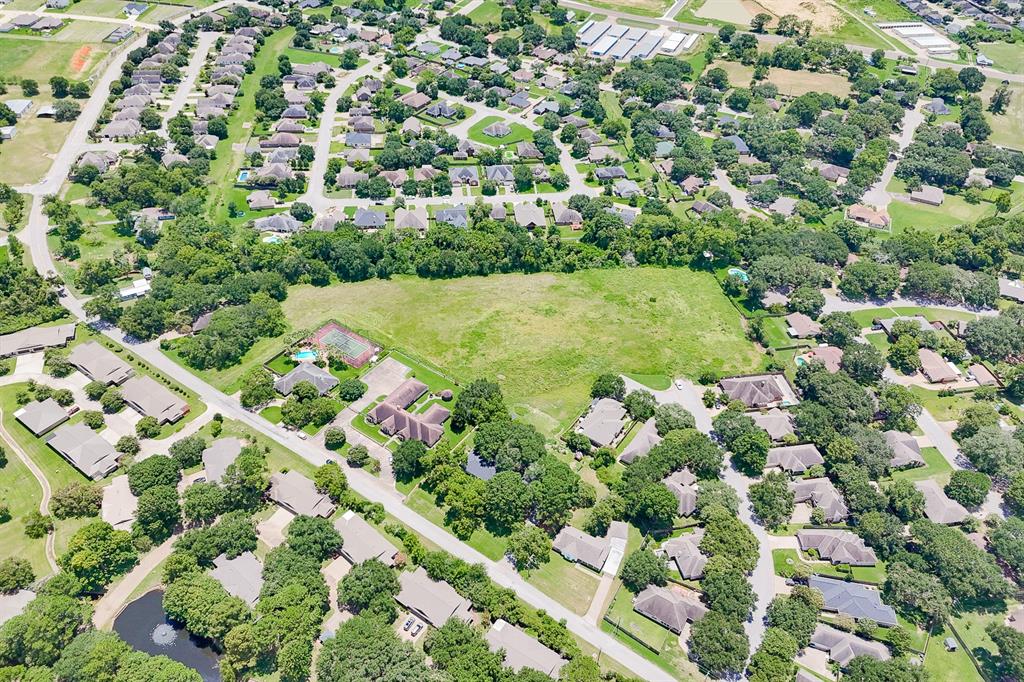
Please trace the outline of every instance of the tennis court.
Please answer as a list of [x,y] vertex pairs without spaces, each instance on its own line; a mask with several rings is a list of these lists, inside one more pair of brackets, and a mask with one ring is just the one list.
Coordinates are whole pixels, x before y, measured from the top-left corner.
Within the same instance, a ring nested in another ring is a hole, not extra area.
[[371,342],[339,324],[331,322],[320,328],[313,336],[311,341],[325,351],[337,357],[341,357],[346,363],[353,367],[358,368],[366,364],[378,349]]

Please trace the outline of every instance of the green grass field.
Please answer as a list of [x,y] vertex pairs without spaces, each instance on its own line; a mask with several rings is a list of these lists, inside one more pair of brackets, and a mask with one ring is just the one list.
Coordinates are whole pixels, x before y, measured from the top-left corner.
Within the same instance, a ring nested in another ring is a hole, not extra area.
[[496,23],[500,22],[502,7],[499,3],[494,0],[485,0],[467,15],[472,20],[474,24],[479,25],[491,22]]
[[937,207],[919,203],[896,200],[889,203],[888,210],[891,218],[893,232],[897,234],[912,227],[930,233],[939,233],[961,224],[976,222],[982,218],[995,213],[995,207],[989,203],[969,204],[961,197],[947,194],[942,205]]
[[532,134],[530,130],[520,124],[510,121],[506,121],[509,125],[511,129],[511,134],[499,138],[490,136],[483,132],[484,128],[502,119],[496,116],[489,116],[480,120],[469,129],[468,136],[471,140],[492,146],[511,145],[523,141],[532,139]]
[[1019,43],[995,42],[997,43],[980,43],[977,47],[978,51],[993,60],[995,68],[1008,73],[1024,73],[1024,51]]
[[[992,128],[992,133],[988,141],[997,144],[1019,150],[1024,149],[1024,86],[1018,83],[1009,84],[1009,89],[1012,94],[1008,108],[1003,114],[995,115],[986,110],[986,116]],[[993,93],[999,85],[999,81],[990,78],[986,82],[980,96],[987,107]]]
[[975,667],[968,654],[962,647],[958,647],[956,651],[947,651],[943,641],[954,634],[948,627],[938,627],[929,639],[923,668],[930,674],[930,679],[934,682],[980,682],[984,679]]
[[933,478],[942,485],[948,481],[953,469],[936,447],[924,447],[922,451],[922,456],[925,461],[925,466],[898,471],[891,474],[894,480],[903,480],[918,481]]
[[437,281],[405,277],[320,288],[294,287],[283,307],[293,328],[313,328],[327,319],[336,319],[378,343],[400,348],[441,368],[461,383],[483,376],[498,379],[511,408],[549,434],[558,431],[579,414],[588,402],[590,384],[596,375],[608,371],[670,376],[695,375],[707,366],[723,373],[750,372],[761,365],[761,357],[744,337],[739,317],[710,275],[683,269],[642,268],[586,271],[570,274],[505,275]]

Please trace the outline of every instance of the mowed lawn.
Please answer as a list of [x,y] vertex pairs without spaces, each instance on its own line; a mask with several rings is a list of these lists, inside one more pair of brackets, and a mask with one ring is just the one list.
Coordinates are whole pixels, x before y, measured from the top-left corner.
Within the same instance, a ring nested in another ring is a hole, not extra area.
[[586,406],[593,378],[604,372],[693,377],[707,367],[726,373],[753,371],[761,365],[761,357],[744,337],[739,317],[711,275],[684,269],[641,268],[585,271],[571,274],[500,275],[439,281],[407,277],[317,288],[310,286],[293,287],[284,305],[292,329],[309,329],[333,317],[378,342],[423,357],[463,383],[482,376],[500,380],[509,404],[522,416],[550,434],[569,424]]
[[1020,44],[1003,42],[981,43],[977,46],[978,51],[993,60],[996,68],[1004,72],[1017,73],[1024,73],[1024,50]]
[[510,145],[533,138],[530,130],[524,126],[510,120],[506,120],[511,130],[510,134],[503,137],[493,137],[484,132],[484,128],[504,119],[496,116],[489,116],[480,120],[469,129],[468,136],[471,140],[493,146]]

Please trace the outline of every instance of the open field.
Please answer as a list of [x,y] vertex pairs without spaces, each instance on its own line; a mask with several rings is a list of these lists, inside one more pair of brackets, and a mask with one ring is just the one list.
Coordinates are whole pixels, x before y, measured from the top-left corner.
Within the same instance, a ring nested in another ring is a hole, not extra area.
[[[110,50],[110,46],[99,41],[113,29],[113,25],[75,22],[51,39],[44,39],[32,36],[16,35],[0,35],[0,72],[9,78],[34,78],[42,84],[54,76],[63,76],[71,80],[83,80]],[[106,26],[106,31],[103,36],[80,40],[64,41],[58,39],[78,24],[93,26]],[[76,69],[72,62],[80,49],[89,53],[83,67]]]
[[[850,84],[845,78],[832,74],[803,71],[791,71],[779,68],[769,70],[766,80],[776,85],[781,93],[790,96],[798,96],[807,92],[828,92],[840,97],[848,95],[850,91]],[[722,68],[728,74],[730,84],[736,87],[749,87],[753,74],[753,68],[736,62],[728,61],[717,61],[708,66]]]
[[304,286],[293,288],[283,307],[293,329],[311,328],[333,317],[378,343],[403,349],[440,367],[462,383],[484,375],[498,379],[512,408],[550,434],[559,431],[586,407],[592,378],[605,371],[676,376],[684,374],[694,375],[708,367],[724,372],[744,372],[756,369],[761,361],[753,346],[744,339],[739,317],[710,275],[683,269],[592,270],[570,274],[505,275],[438,281],[402,277],[389,281],[377,280],[319,288]]
[[[988,141],[1019,150],[1024,149],[1024,87],[1020,84],[1010,84],[1009,89],[1012,94],[1009,105],[1005,113],[998,115],[994,115],[986,110],[986,116],[992,128],[992,133]],[[988,79],[980,95],[984,103],[987,107],[993,93],[1000,84],[994,79]]]
[[527,581],[574,612],[581,615],[587,612],[600,581],[597,574],[568,561],[558,554],[552,551],[549,560],[525,574]]
[[653,17],[661,17],[673,4],[672,0],[625,0],[621,2],[616,2],[612,0],[586,0],[586,4],[593,6],[637,15]]
[[713,0],[703,3],[699,8],[694,9],[693,13],[696,17],[734,24],[747,26],[757,12],[753,12],[740,0]]
[[968,653],[960,646],[954,651],[947,651],[944,642],[946,638],[953,636],[953,631],[946,626],[936,628],[929,639],[923,668],[930,673],[930,678],[935,682],[980,682],[983,678],[974,665]]
[[502,6],[494,0],[485,0],[467,15],[472,20],[474,24],[478,25],[490,22],[499,23],[502,10]]
[[[127,3],[120,0],[78,0],[62,11],[78,14],[98,17],[125,18],[123,9]],[[49,12],[60,15],[61,11],[48,10]],[[149,15],[147,11],[145,17],[148,20]]]
[[[41,180],[51,165],[54,156],[59,150],[74,124],[70,122],[58,122],[51,118],[37,118],[35,114],[41,105],[53,103],[48,83],[40,80],[40,94],[32,98],[33,108],[17,122],[15,138],[0,144],[0,181],[13,185],[30,184]],[[21,96],[20,88],[10,87],[10,95]],[[0,55],[4,44],[0,41]]]
[[1024,48],[1018,43],[996,42],[998,43],[980,43],[977,50],[993,60],[995,68],[1008,73],[1024,73]]

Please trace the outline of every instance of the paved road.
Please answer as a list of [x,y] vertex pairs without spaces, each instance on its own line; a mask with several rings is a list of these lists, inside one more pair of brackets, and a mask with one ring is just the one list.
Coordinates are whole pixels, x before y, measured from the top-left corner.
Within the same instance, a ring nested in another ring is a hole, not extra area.
[[140,562],[116,584],[103,595],[94,605],[93,624],[98,629],[103,629],[112,626],[114,620],[126,604],[132,594],[153,570],[165,559],[171,554],[173,544],[179,536],[175,535],[143,556]]
[[[890,192],[886,189],[893,178],[899,158],[888,161],[879,180],[866,191],[861,203],[879,208],[884,208],[888,206],[892,198]],[[925,121],[925,117],[920,110],[920,102],[913,109],[907,110],[902,121],[900,133],[891,135],[896,142],[898,149],[901,153],[911,144],[916,129]]]
[[863,310],[869,310],[884,307],[913,307],[924,306],[935,312],[945,312],[968,313],[984,317],[997,316],[1000,311],[993,309],[976,310],[963,306],[938,306],[930,303],[907,298],[897,295],[890,299],[882,301],[877,300],[865,301],[852,301],[841,297],[833,291],[824,290],[825,303],[822,310],[822,314],[833,312],[853,312]]
[[[23,463],[27,467],[39,484],[42,490],[42,495],[39,506],[39,512],[44,515],[49,515],[49,504],[52,492],[48,480],[43,472],[27,454],[23,451],[14,438],[10,436],[4,428],[2,422],[3,413],[0,409],[0,439]],[[52,531],[47,534],[45,545],[45,555],[53,573],[58,573],[60,570],[57,564],[54,546],[55,538],[55,533]]]
[[[764,635],[766,610],[775,593],[775,577],[772,559],[770,538],[765,529],[754,521],[748,497],[749,485],[756,482],[728,465],[721,478],[740,495],[741,505],[738,516],[750,529],[759,542],[759,556],[754,570],[749,578],[757,599],[752,619],[744,625],[750,642],[751,653],[759,647]],[[708,435],[712,429],[712,419],[702,400],[703,388],[686,380],[676,380],[670,388],[662,391],[651,391],[659,402],[677,402],[694,416],[697,429]],[[627,378],[627,390],[646,388]]]
[[[663,680],[668,679],[664,671],[600,629],[597,625],[576,614],[523,579],[509,563],[493,561],[461,542],[446,530],[437,526],[403,504],[401,495],[381,480],[362,470],[350,468],[341,460],[352,489],[372,502],[378,502],[400,522],[433,543],[465,561],[484,565],[490,577],[500,586],[509,588],[531,606],[543,609],[556,620],[564,619],[569,630],[627,667],[635,674],[647,680]],[[157,342],[132,345],[133,352],[152,366],[197,393],[210,410],[244,423],[256,432],[281,443],[315,465],[323,464],[329,459],[338,460],[313,444],[272,426],[265,420],[241,408],[238,403],[181,367],[161,353]],[[120,342],[124,341],[117,329],[108,329],[104,333]]]
[[163,115],[163,120],[160,131],[166,137],[168,121],[182,111],[206,61],[209,51],[221,34],[217,32],[199,32],[197,42],[184,75],[177,87],[170,103]]

